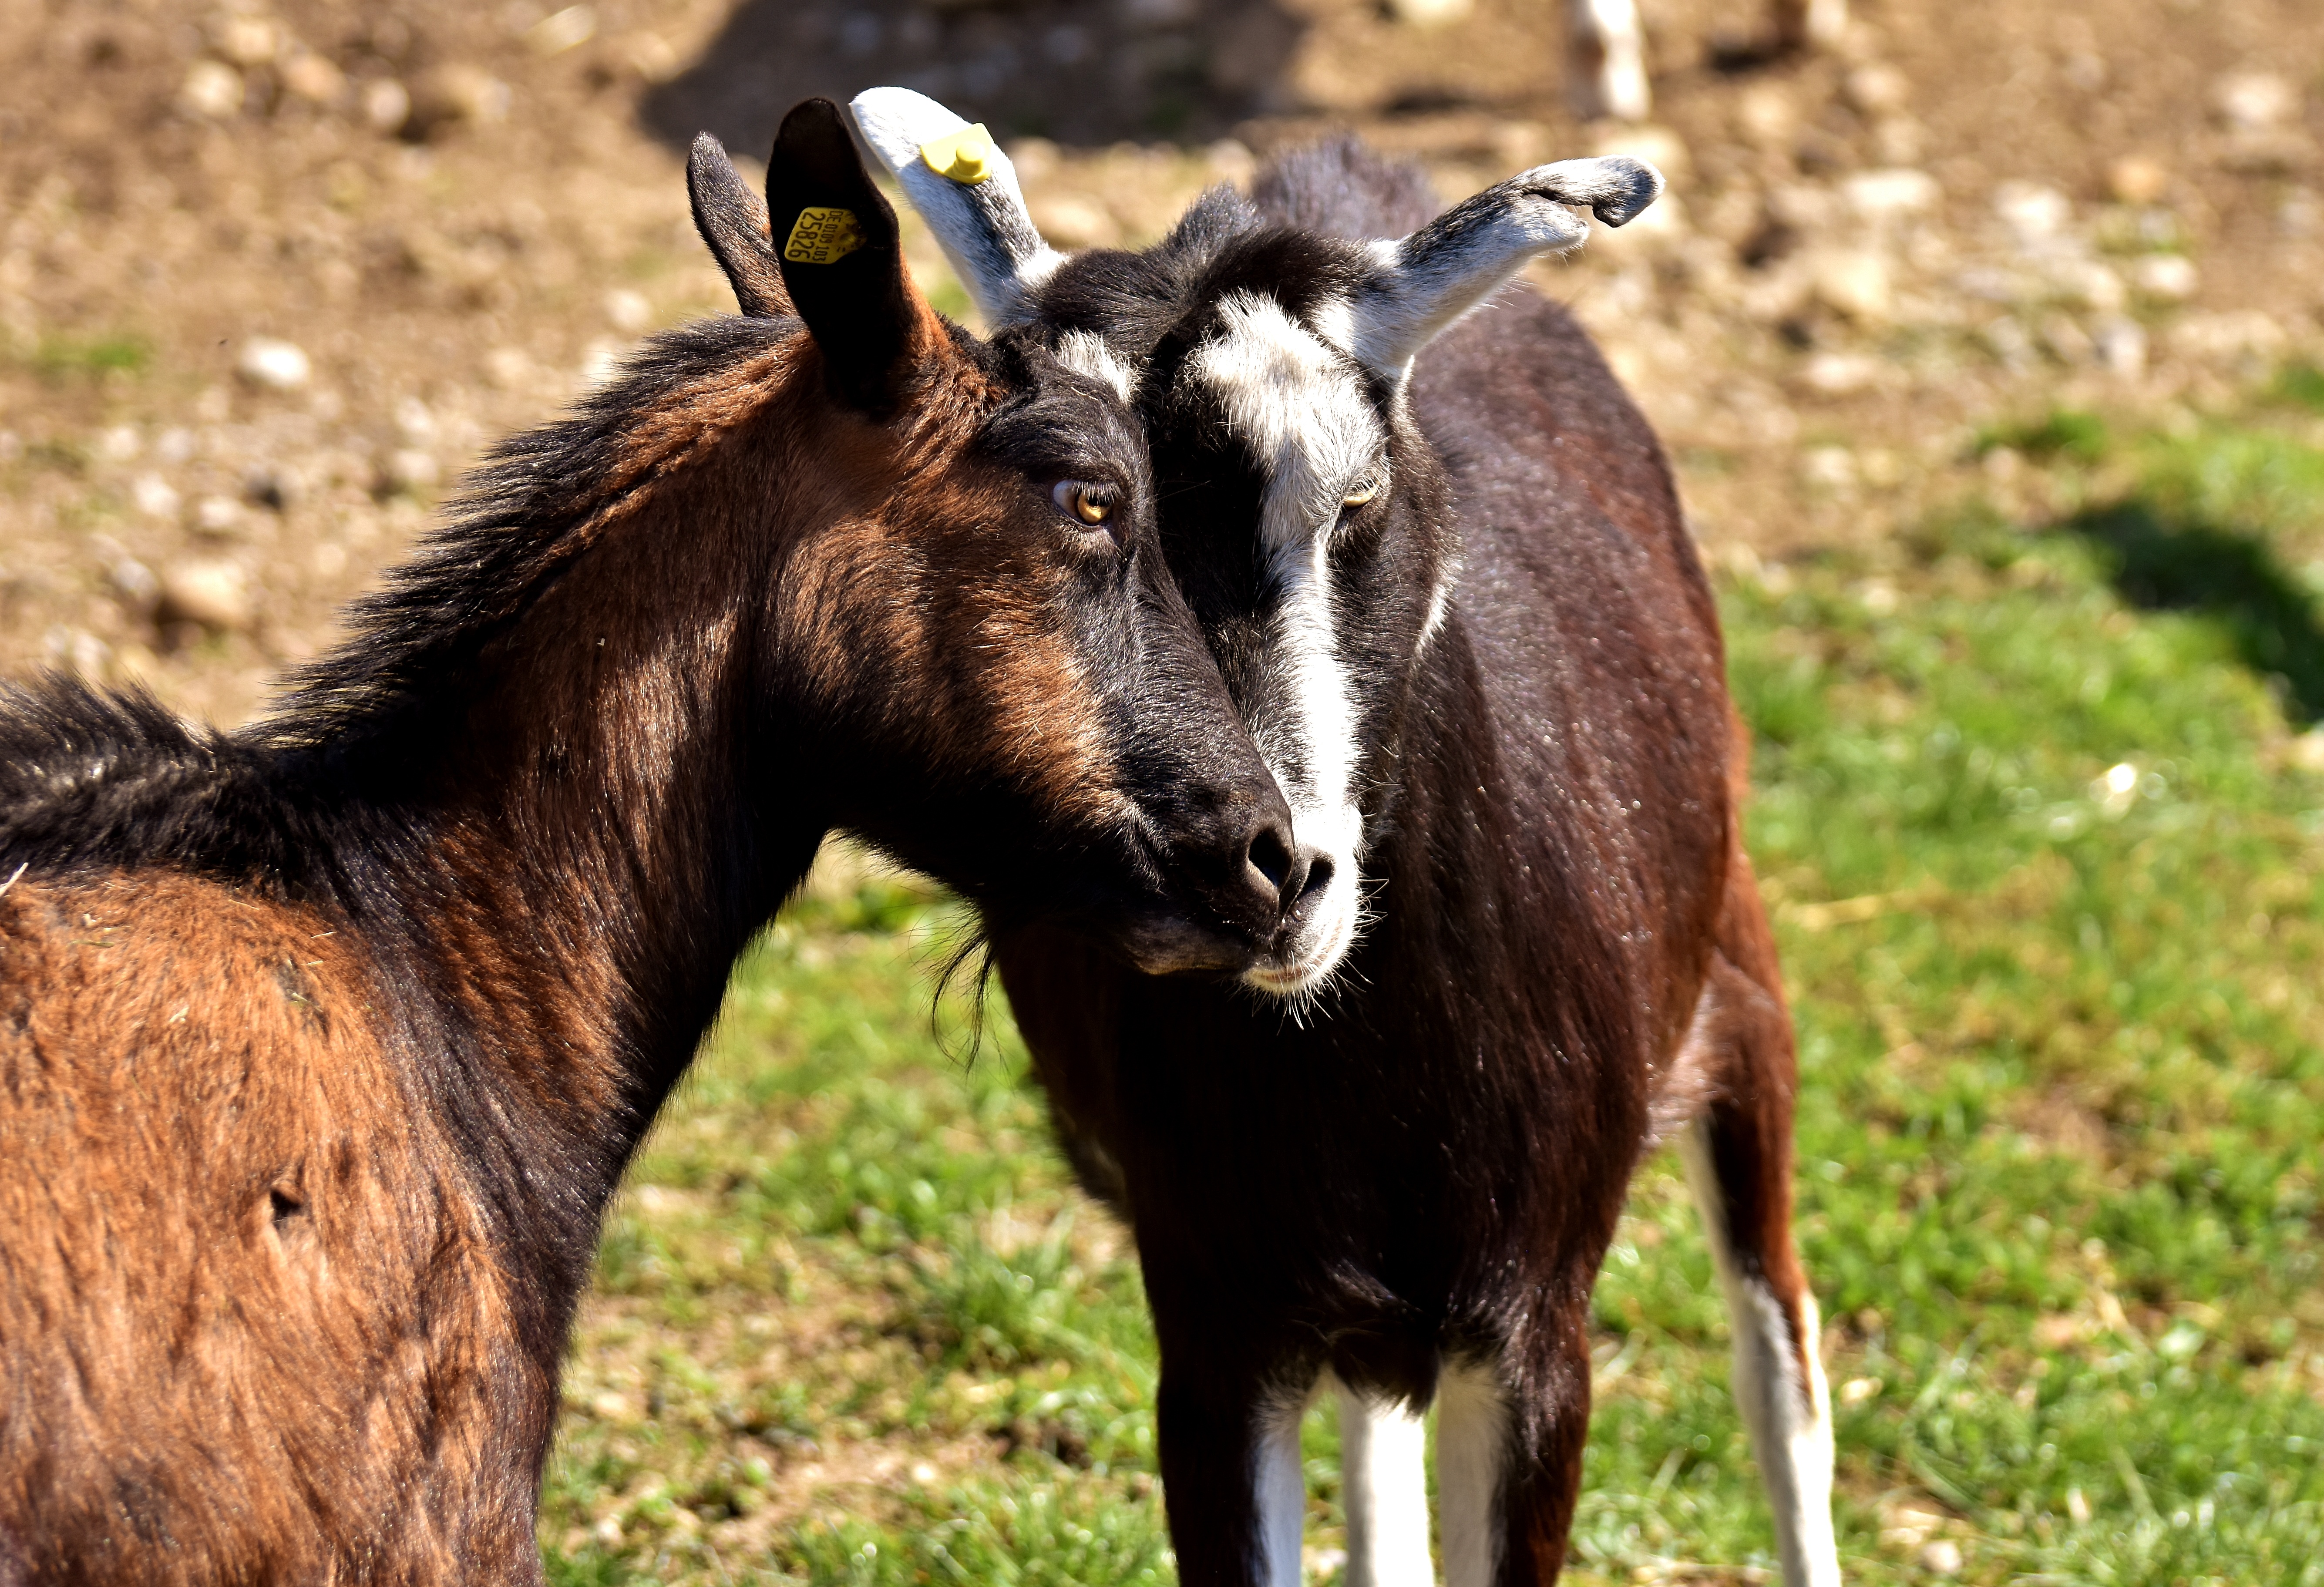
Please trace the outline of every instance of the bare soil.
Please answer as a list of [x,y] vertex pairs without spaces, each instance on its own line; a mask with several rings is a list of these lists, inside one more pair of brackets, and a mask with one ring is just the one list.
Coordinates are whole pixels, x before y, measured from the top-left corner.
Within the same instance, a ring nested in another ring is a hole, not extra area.
[[33,0],[0,12],[0,674],[58,666],[149,684],[179,708],[232,724],[259,707],[271,673],[328,641],[337,606],[403,549],[493,438],[551,416],[647,331],[733,305],[686,220],[683,146],[710,127],[748,161],[793,97],[899,80],[938,95],[1011,140],[1043,226],[1065,246],[1149,240],[1204,183],[1240,178],[1267,149],[1345,126],[1427,162],[1449,199],[1546,157],[1628,147],[1664,162],[1673,185],[1661,214],[1535,276],[1586,318],[1664,430],[1706,546],[1737,559],[1879,539],[1946,496],[2016,490],[2006,454],[1975,463],[1974,425],[2062,404],[2184,420],[2315,346],[2324,303],[2324,10],[2298,0],[1859,0],[1857,29],[1834,54],[1771,61],[1751,51],[1752,7],[1648,0],[1659,124],[1643,131],[1580,124],[1565,109],[1555,6],[1477,0],[1462,20],[1420,29],[1369,0],[888,1],[851,8],[804,0],[611,0],[553,14],[528,2],[205,5],[195,0]]

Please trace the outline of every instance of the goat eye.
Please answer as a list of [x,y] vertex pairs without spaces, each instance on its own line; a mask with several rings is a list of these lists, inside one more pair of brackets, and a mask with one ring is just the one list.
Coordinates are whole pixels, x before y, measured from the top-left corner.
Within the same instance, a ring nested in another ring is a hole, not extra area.
[[1076,481],[1061,481],[1053,488],[1053,500],[1061,511],[1085,525],[1097,526],[1106,523],[1111,516],[1115,503],[1115,492],[1111,486]]
[[1382,487],[1382,476],[1377,472],[1364,476],[1352,484],[1343,498],[1343,505],[1352,507],[1363,505],[1372,501]]

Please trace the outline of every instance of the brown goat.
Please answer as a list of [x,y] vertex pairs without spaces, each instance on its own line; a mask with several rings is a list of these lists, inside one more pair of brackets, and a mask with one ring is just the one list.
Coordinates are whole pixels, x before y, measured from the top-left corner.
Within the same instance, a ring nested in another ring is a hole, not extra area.
[[539,1581],[534,1512],[567,1327],[617,1176],[715,1013],[733,960],[801,878],[825,831],[844,826],[957,886],[993,919],[1070,921],[1150,965],[1245,966],[1278,927],[1289,817],[1157,550],[1142,441],[1115,393],[1022,341],[981,342],[931,312],[903,269],[893,213],[865,176],[834,106],[811,100],[783,123],[762,210],[706,138],[690,171],[697,218],[747,313],[671,332],[574,417],[503,445],[454,522],[355,612],[354,638],[307,670],[273,717],[232,735],[182,725],[148,697],[106,697],[63,681],[0,692],[0,1583]]

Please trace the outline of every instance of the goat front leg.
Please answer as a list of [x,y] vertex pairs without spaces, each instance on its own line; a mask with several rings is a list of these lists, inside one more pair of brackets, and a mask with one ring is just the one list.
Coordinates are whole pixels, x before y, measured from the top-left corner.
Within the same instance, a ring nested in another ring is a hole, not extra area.
[[1590,1361],[1584,1320],[1586,1303],[1545,1298],[1524,1341],[1499,1358],[1447,1361],[1440,1378],[1436,1455],[1442,1543],[1446,1587],[1549,1587],[1560,1575],[1578,1494],[1591,1402]]
[[1342,1490],[1348,1555],[1344,1587],[1434,1587],[1426,1485],[1425,1426],[1420,1408],[1340,1385]]
[[1290,1382],[1255,1361],[1227,1360],[1198,1347],[1174,1347],[1166,1336],[1157,1402],[1157,1437],[1171,1536],[1183,1587],[1301,1587],[1305,1487],[1300,1455],[1300,1421],[1314,1384],[1312,1373]]

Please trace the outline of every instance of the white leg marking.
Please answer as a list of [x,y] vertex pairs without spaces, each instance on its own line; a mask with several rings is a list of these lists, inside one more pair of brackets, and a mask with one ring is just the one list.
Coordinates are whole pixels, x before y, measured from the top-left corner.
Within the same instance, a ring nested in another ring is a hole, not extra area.
[[[1795,1352],[1784,1309],[1764,1282],[1741,1274],[1729,1237],[1725,1209],[1711,1160],[1707,1123],[1699,1121],[1679,1137],[1680,1151],[1727,1298],[1733,1337],[1733,1395],[1748,1426],[1773,1510],[1785,1587],[1840,1587],[1831,1504],[1834,1449],[1828,1390],[1819,1355],[1820,1320],[1812,1294],[1804,1298],[1805,1350]],[[1802,1382],[1799,1359],[1805,1356],[1807,1381]]]
[[1588,41],[1598,58],[1594,78],[1576,85],[1583,114],[1643,122],[1650,112],[1650,93],[1643,56],[1643,38],[1636,0],[1570,0],[1576,41]]
[[1445,1587],[1492,1587],[1500,1565],[1503,1539],[1501,1493],[1508,1457],[1508,1414],[1506,1398],[1490,1362],[1446,1363],[1439,1376],[1436,1461],[1441,1540]]
[[1263,1559],[1263,1587],[1301,1587],[1305,1489],[1300,1453],[1300,1426],[1305,1400],[1286,1398],[1263,1410],[1255,1463],[1255,1492],[1258,1531]]
[[1340,1385],[1342,1488],[1347,1526],[1348,1564],[1345,1587],[1434,1587],[1425,1463],[1425,1422],[1421,1415],[1405,1407],[1376,1401]]

